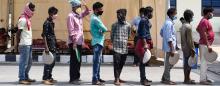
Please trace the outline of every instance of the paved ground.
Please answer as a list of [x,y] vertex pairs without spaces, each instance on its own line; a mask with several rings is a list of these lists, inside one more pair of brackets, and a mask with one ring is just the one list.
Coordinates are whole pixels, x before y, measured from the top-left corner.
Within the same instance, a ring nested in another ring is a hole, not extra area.
[[[18,85],[17,83],[18,78],[17,77],[18,66],[14,65],[0,65],[0,84],[1,86],[5,86]],[[122,73],[121,78],[129,82],[125,84],[122,85],[129,86],[140,85],[139,82],[139,71],[138,67],[125,66]],[[54,85],[59,86],[63,86],[70,85],[69,83],[68,85],[69,75],[68,77],[69,72],[69,68],[68,65],[57,65],[59,66],[55,66],[53,74],[54,74],[54,78],[58,80],[58,83]],[[147,67],[146,69],[147,77],[153,81],[152,85],[164,85],[160,83],[160,81],[163,71],[163,66],[161,67]],[[113,76],[113,69],[112,65],[105,65],[101,66],[101,77],[108,82],[105,84],[108,86],[112,86],[113,84],[114,77]],[[80,86],[86,86],[91,85],[92,69],[91,65],[83,65],[81,69],[81,73],[82,85]],[[37,81],[38,82],[31,84],[37,86],[42,86],[41,81],[43,69],[43,65],[36,65],[34,66],[33,66],[30,72],[30,74],[31,78],[35,78]],[[181,85],[185,86],[186,85],[182,84],[183,78],[183,72],[182,68],[177,65],[171,72],[171,80],[175,81],[179,84],[177,85]],[[220,76],[212,75],[209,74],[209,75],[213,81],[215,81],[214,85],[220,85]],[[191,77],[198,83],[199,79],[198,70],[193,70],[193,73],[191,73]]]

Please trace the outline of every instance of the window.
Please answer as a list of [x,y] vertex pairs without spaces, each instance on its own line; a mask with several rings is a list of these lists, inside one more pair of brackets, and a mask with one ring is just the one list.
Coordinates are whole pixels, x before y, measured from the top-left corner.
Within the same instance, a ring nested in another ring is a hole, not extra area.
[[206,7],[212,7],[214,10],[214,15],[216,18],[216,16],[220,17],[220,0],[202,0],[202,9]]
[[176,0],[170,0],[170,7],[172,8],[176,8]]

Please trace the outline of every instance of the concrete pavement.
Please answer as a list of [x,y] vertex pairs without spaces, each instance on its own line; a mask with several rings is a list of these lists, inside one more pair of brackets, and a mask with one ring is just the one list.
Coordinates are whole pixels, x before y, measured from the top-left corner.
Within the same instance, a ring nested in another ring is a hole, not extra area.
[[[16,65],[0,65],[0,85],[3,86],[10,86],[19,85],[17,79],[18,81],[17,75],[18,77],[18,66]],[[139,80],[139,71],[138,67],[125,66],[123,70],[120,78],[127,81],[127,83],[121,85],[124,86],[136,86],[140,85]],[[65,86],[72,85],[68,83],[69,79],[69,66],[67,65],[58,65],[54,67],[53,75],[54,79],[58,80],[58,83],[55,84],[55,86]],[[165,85],[160,83],[160,82],[163,71],[163,66],[159,67],[146,67],[146,70],[147,78],[154,81],[153,82],[152,85],[159,86]],[[107,81],[106,84],[106,86],[113,86],[113,82],[114,78],[113,73],[113,69],[112,65],[102,65],[101,68],[101,78]],[[89,86],[91,85],[92,71],[92,66],[90,65],[83,65],[81,69],[81,78],[82,82],[81,86]],[[30,77],[35,79],[38,81],[37,82],[32,84],[32,85],[37,86],[41,86],[44,84],[41,84],[43,69],[43,65],[33,65],[30,72]],[[177,85],[188,86],[183,84],[182,84],[184,77],[182,68],[180,66],[176,65],[174,69],[171,70],[171,80],[175,81],[179,84]],[[196,80],[197,84],[199,80],[199,76],[198,74],[199,72],[196,68],[191,74],[191,78],[195,80]],[[216,76],[214,77],[213,75],[211,76],[215,78],[210,78],[214,81],[214,85],[220,85],[220,76]]]

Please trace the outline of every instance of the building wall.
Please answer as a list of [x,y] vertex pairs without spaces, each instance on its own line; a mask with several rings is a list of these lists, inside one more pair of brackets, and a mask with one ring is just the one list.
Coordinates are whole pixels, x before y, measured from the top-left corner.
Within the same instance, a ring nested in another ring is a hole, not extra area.
[[[104,12],[102,17],[101,17],[104,23],[107,27],[109,32],[107,33],[106,34],[106,39],[110,39],[110,34],[111,26],[116,20],[117,22],[116,14],[116,10],[120,8],[125,8],[128,10],[127,19],[130,23],[134,18],[134,17],[138,16],[139,12],[139,7],[153,6],[154,10],[154,16],[152,20],[151,18],[152,27],[151,32],[154,44],[155,50],[158,50],[157,55],[159,54],[161,58],[163,54],[161,50],[162,46],[162,40],[159,34],[161,28],[164,22],[166,14],[167,4],[166,6],[167,2],[166,0],[86,0],[87,5],[91,8],[93,3],[97,1],[103,2],[104,6]],[[66,22],[67,15],[71,12],[71,8],[69,3],[65,0],[32,0],[35,5],[36,3],[36,10],[32,20],[33,35],[34,39],[39,38],[41,38],[42,29],[42,25],[44,21],[48,15],[47,13],[47,9],[51,6],[56,6],[59,10],[58,17],[55,21],[56,24],[55,29],[56,34],[58,39],[60,39],[66,41],[68,35],[67,31]],[[13,0],[15,1],[14,6],[14,22],[16,25],[17,20],[21,13],[25,5],[28,1],[29,0]],[[84,33],[85,39],[91,39],[91,36],[89,30],[90,16],[87,16],[84,20]],[[134,42],[132,40],[132,38],[130,42]]]
[[4,21],[5,22],[0,22],[0,25],[5,28],[7,27],[6,22],[7,24],[7,18],[8,14],[7,16],[8,11],[6,10],[8,10],[7,5],[7,1],[9,0],[0,0],[0,19],[3,19]]
[[[195,41],[198,41],[199,39],[198,35],[196,31],[196,28],[200,21],[202,17],[201,12],[202,14],[202,4],[201,0],[177,0],[177,16],[178,18],[182,17],[185,10],[187,9],[191,9],[194,13],[194,21],[192,23],[194,34],[193,34]],[[218,34],[220,31],[220,17],[214,17],[214,18],[210,20],[210,21],[213,26],[214,33],[215,31],[216,33],[216,37],[214,38],[219,39],[219,35]],[[176,24],[175,26],[177,30],[178,32],[180,27],[181,27],[181,24],[179,20],[180,19],[176,20]],[[214,44],[219,44],[220,42],[215,41]]]
[[[42,31],[42,25],[44,21],[48,15],[47,13],[47,9],[51,6],[56,6],[59,10],[58,17],[59,18],[55,20],[56,26],[55,25],[56,32],[55,30],[58,39],[66,40],[68,35],[67,33],[66,20],[68,13],[72,12],[71,11],[71,7],[67,0],[33,0],[33,3],[36,4],[36,10],[34,15],[32,19],[33,33],[34,38],[41,38],[40,35]],[[103,3],[104,5],[104,12],[102,17],[101,17],[104,23],[108,28],[108,31],[110,31],[111,28],[110,28],[112,24],[116,21],[116,10],[119,8],[127,8],[128,10],[127,20],[131,20],[134,16],[138,15],[139,2],[136,0],[86,0],[87,4],[90,9],[92,9],[92,4],[97,1],[99,1]],[[14,9],[15,7],[14,13],[15,11],[15,18],[14,22],[16,23],[18,18],[20,15],[24,7],[27,2],[27,0],[15,0]],[[85,38],[87,39],[91,39],[90,32],[88,32],[89,30],[89,22],[90,16],[87,16],[84,20],[84,26]],[[106,37],[109,39],[109,32],[108,32]]]

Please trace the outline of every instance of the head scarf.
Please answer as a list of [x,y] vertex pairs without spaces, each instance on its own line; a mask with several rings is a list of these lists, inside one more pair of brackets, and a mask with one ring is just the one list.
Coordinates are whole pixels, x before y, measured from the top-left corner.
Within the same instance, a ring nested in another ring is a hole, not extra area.
[[72,7],[76,7],[81,5],[81,1],[79,0],[69,0],[69,4],[70,3]]
[[27,3],[23,11],[22,15],[24,15],[30,18],[33,16],[34,12],[30,10],[29,5],[31,3]]

